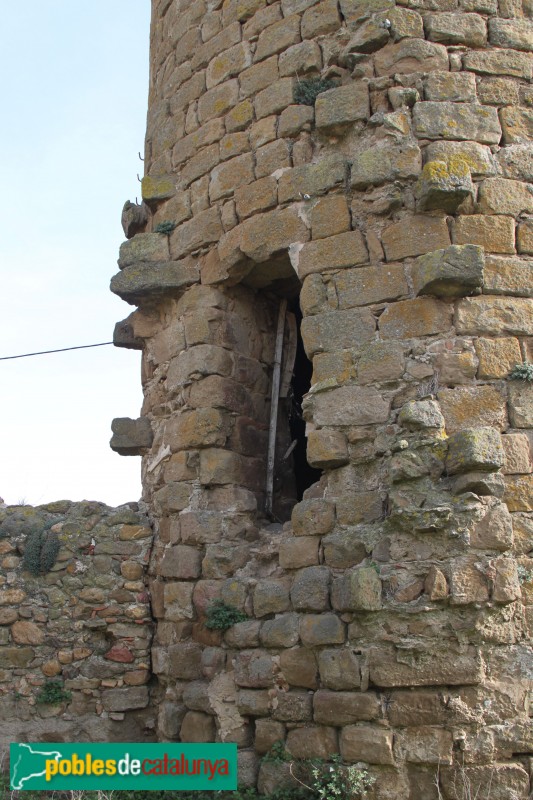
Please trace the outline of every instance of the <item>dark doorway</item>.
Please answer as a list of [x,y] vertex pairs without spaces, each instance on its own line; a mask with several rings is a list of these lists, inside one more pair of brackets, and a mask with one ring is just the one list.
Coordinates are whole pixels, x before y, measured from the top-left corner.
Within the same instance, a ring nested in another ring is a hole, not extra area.
[[313,367],[305,352],[301,332],[302,313],[300,307],[298,298],[294,298],[289,305],[289,309],[296,319],[297,337],[296,355],[291,383],[287,399],[289,428],[292,442],[296,442],[292,454],[297,502],[301,500],[306,489],[319,480],[322,474],[321,470],[311,467],[307,461],[307,439],[305,433],[305,423],[302,413],[302,403],[304,395],[309,391],[311,384]]

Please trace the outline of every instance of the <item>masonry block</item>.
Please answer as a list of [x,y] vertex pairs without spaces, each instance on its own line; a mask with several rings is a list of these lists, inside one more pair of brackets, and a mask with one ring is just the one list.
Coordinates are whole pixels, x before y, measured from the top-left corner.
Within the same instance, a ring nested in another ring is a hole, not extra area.
[[122,455],[139,455],[152,445],[153,435],[151,425],[149,419],[145,417],[141,417],[135,420],[128,418],[115,418],[112,422],[112,429],[113,435],[110,442],[110,447],[116,452]]

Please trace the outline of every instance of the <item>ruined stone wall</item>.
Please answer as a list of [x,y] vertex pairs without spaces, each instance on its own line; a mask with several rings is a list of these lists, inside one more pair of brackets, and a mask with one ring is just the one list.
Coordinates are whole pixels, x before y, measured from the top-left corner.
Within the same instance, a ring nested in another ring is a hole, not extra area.
[[[150,655],[153,627],[145,577],[153,536],[146,515],[133,503],[113,510],[101,503],[61,501],[34,508],[27,505],[0,509],[0,759],[4,759],[12,741],[149,741],[154,739],[154,715],[149,706]],[[54,686],[62,692],[58,702],[41,702],[53,698],[49,688]]]
[[[346,763],[366,763],[377,781],[369,795],[376,800],[460,800],[462,781],[493,800],[525,800],[529,793],[532,748],[528,693],[531,679],[533,382],[509,378],[514,366],[532,358],[533,136],[531,4],[526,0],[321,0],[163,0],[153,2],[150,96],[142,205],[124,209],[125,242],[111,289],[139,309],[116,328],[116,345],[142,349],[145,401],[140,420],[114,420],[114,448],[143,455],[144,494],[158,534],[151,564],[151,587],[157,624],[152,664],[159,681],[159,737],[187,741],[238,741],[242,782],[270,790],[284,771],[258,758],[280,739],[294,757],[340,754]],[[293,509],[291,523],[263,519],[262,507],[275,326],[280,299],[299,297],[303,318],[300,331],[314,370],[305,404],[308,461],[324,473]],[[249,616],[223,634],[205,628],[206,611],[216,597]]]

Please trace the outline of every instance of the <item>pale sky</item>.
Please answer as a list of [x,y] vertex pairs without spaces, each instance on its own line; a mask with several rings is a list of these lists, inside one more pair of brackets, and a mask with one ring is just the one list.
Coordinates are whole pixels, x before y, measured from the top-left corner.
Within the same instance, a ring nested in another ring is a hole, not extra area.
[[[143,152],[148,88],[149,0],[26,0],[22,3],[2,3],[3,40],[0,49],[3,109],[0,136],[2,168],[0,257],[3,302],[0,317],[0,357],[111,340],[115,322],[125,317],[134,309],[109,292],[109,280],[117,270],[118,247],[124,238],[120,218],[123,203],[141,196],[137,175],[144,171],[137,151]],[[140,498],[140,458],[115,455],[109,448],[111,418],[139,416],[142,399],[140,381],[140,352],[107,347],[0,362],[0,494],[8,504],[23,502],[34,505],[60,499],[99,500],[114,505]]]

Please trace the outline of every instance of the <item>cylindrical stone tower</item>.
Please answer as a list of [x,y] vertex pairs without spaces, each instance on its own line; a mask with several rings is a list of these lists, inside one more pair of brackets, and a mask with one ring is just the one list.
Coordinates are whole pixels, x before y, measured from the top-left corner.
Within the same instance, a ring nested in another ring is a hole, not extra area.
[[[279,740],[294,758],[341,756],[345,764],[364,764],[375,781],[367,796],[376,800],[524,800],[529,796],[532,744],[528,697],[533,667],[531,643],[533,588],[533,355],[533,121],[531,0],[153,0],[150,91],[142,206],[126,205],[123,216],[126,237],[111,290],[139,308],[115,329],[116,345],[142,349],[144,403],[140,420],[115,420],[112,446],[120,452],[142,454],[144,493],[158,533],[151,563],[153,612],[158,621],[152,668],[159,682],[159,735],[162,740],[238,742],[242,783],[270,792],[288,771],[260,758]],[[222,622],[242,619],[225,630],[211,628],[216,609]]]

